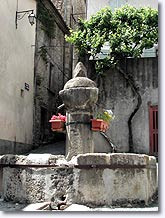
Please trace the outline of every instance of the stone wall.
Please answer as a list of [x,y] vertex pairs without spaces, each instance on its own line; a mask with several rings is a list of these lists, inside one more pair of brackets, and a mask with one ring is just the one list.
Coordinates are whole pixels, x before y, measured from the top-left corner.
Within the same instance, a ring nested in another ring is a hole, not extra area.
[[[61,15],[63,18],[68,27],[72,28],[70,29],[74,29],[77,27],[79,19],[86,19],[87,13],[87,5],[86,0],[51,0],[52,2],[58,10]],[[72,68],[71,71],[75,68],[76,65],[79,60],[78,59],[78,55],[77,50],[76,50],[73,45],[73,50],[70,51],[73,56]],[[72,76],[74,76],[73,74]]]
[[50,1],[43,1],[38,1],[37,8],[38,15],[39,19],[37,21],[36,45],[35,60],[35,87],[36,87],[34,95],[34,130],[33,134],[34,138],[34,143],[36,146],[44,142],[49,142],[52,140],[57,141],[56,135],[51,132],[49,121],[52,115],[53,114],[57,114],[57,107],[62,103],[59,97],[58,93],[63,87],[67,80],[71,79],[71,63],[72,65],[71,46],[65,42],[65,34],[67,34],[69,30],[66,24],[61,16],[58,11]]
[[86,18],[86,0],[51,0],[51,1],[57,9],[63,18],[68,27],[72,27],[73,28],[76,24],[79,18]]
[[156,192],[158,183],[157,176],[156,159],[153,157],[145,155],[127,154],[107,154],[85,154],[74,157],[71,161],[67,162],[64,156],[58,156],[47,154],[43,155],[31,154],[27,156],[23,156],[5,155],[0,157],[0,166],[3,167],[3,175],[0,182],[3,197],[5,200],[23,203],[35,203],[47,201],[51,203],[52,208],[57,208],[63,201],[63,204],[69,205],[73,203],[83,204],[91,207],[102,206],[123,205],[127,202],[141,204],[145,205],[149,203],[154,193]]
[[[100,80],[98,84],[99,92],[98,108],[110,109],[114,112],[115,118],[110,124],[110,127],[107,133],[111,140],[117,147],[118,152],[125,152],[129,151],[129,141],[128,120],[130,116],[137,104],[137,98],[131,89],[129,85],[122,75],[116,70],[109,70]],[[125,67],[126,72],[131,74],[133,79],[138,86],[139,90],[142,100],[142,104],[139,110],[134,117],[132,121],[134,152],[141,153],[149,154],[149,105],[158,105],[158,58],[145,58],[135,59],[129,58],[126,64],[121,67]],[[100,135],[95,135],[95,151],[97,152],[101,150],[102,142],[107,149],[108,144],[100,141]],[[102,152],[107,152],[103,147]]]

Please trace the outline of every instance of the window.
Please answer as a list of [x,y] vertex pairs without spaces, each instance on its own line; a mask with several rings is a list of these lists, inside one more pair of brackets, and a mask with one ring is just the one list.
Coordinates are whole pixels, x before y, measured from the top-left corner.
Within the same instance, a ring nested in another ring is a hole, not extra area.
[[153,155],[157,157],[158,155],[158,106],[150,106],[149,109],[149,123],[150,139],[150,155]]

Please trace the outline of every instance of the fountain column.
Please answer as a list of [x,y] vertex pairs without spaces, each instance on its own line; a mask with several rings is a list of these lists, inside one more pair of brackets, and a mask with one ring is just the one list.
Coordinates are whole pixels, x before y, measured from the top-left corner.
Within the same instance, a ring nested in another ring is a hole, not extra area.
[[59,94],[62,99],[66,109],[66,114],[67,118],[66,125],[67,138],[66,143],[66,157],[69,161],[73,156],[79,155],[77,154],[93,153],[94,151],[93,133],[90,129],[90,120],[93,114],[93,110],[98,98],[98,90],[95,83],[91,80],[87,78],[87,71],[83,64],[79,62],[76,67],[74,71],[74,78],[70,80],[65,84],[64,89],[59,92]]

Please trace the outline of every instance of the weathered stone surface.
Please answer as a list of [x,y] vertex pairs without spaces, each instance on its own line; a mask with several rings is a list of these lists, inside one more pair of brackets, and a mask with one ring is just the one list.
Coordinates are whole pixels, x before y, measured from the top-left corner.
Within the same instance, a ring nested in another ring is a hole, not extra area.
[[[47,201],[45,200],[52,201],[56,201],[57,197],[63,194],[67,194],[71,189],[73,181],[73,176],[72,169],[68,169],[66,166],[67,161],[61,156],[47,155],[33,155],[25,156],[3,155],[0,159],[3,160],[2,164],[10,164],[13,168],[5,167],[1,169],[0,191],[3,191],[3,195],[5,200],[23,203],[24,202],[33,203]],[[38,168],[28,167],[29,164],[34,165],[38,164],[40,165],[45,164],[49,165],[56,163],[59,167],[63,166],[64,167],[59,169],[57,168]],[[25,165],[19,169],[18,164]],[[69,202],[71,198],[70,193],[67,201]]]
[[84,63],[79,62],[76,66],[74,70],[74,78],[69,80],[65,85],[64,88],[64,90],[67,89],[79,87],[96,87],[96,83],[90,79],[88,78],[87,77],[87,71],[84,65],[82,64]]
[[[3,176],[2,174],[3,179],[2,183],[3,189],[3,196],[5,200],[10,201],[19,202],[24,203],[22,202],[34,203],[47,201],[51,201],[53,205],[57,205],[63,195],[67,195],[67,202],[71,203],[73,191],[72,192],[73,176],[73,169],[67,167],[67,161],[60,155],[58,156],[46,154],[42,155],[32,154],[28,156],[21,156],[19,161],[19,155],[14,158],[13,154],[12,160],[17,158],[17,162],[10,162],[13,167],[5,167],[3,170]],[[57,167],[33,167],[29,167],[29,164],[33,165],[47,165],[49,166],[53,164],[57,164]],[[25,166],[21,168],[14,165],[21,164],[21,163]],[[7,157],[3,159],[6,160],[7,165],[9,163],[8,159],[10,158],[6,155]],[[22,163],[22,159],[24,160]]]
[[96,88],[85,87],[87,88],[78,87],[80,88],[73,88],[60,91],[59,94],[62,99],[64,104],[67,109],[67,110],[76,112],[77,110],[81,110],[92,111],[94,105],[97,101],[98,97],[98,89]]
[[58,206],[58,205],[62,200],[63,196],[66,195],[68,196],[67,201],[68,202],[70,202],[72,198],[71,196],[73,192],[72,190],[73,176],[72,170],[66,167],[64,168],[58,168],[60,169],[54,168],[50,168],[34,169],[30,172],[28,176],[29,180],[27,180],[26,187],[27,187],[26,191],[26,195],[29,202],[32,203],[46,201],[51,201],[54,206],[54,208]]
[[[90,129],[90,123],[91,115],[92,114],[88,113],[79,112],[81,113],[76,112],[78,113],[67,113],[67,124],[68,122],[73,123],[67,126],[66,127],[68,133],[66,139],[66,156],[67,160],[69,160],[73,157],[78,155],[79,154],[90,153],[94,152],[94,145],[92,135],[93,134],[91,130]],[[78,122],[80,123],[75,123]]]
[[0,164],[21,164],[25,162],[26,156],[22,155],[18,155],[8,154],[9,155],[4,155],[0,156]]
[[73,156],[85,153],[90,153],[94,152],[93,134],[90,128],[90,121],[92,117],[93,113],[94,106],[97,101],[98,97],[98,90],[96,87],[95,83],[91,80],[85,77],[86,75],[86,70],[82,63],[78,63],[75,70],[75,77],[67,82],[64,87],[64,90],[60,91],[59,94],[61,97],[65,106],[67,112],[66,127],[67,132],[66,143],[66,156],[69,161]]
[[117,165],[139,165],[137,166],[142,165],[147,165],[149,161],[149,156],[144,154],[122,153],[114,153],[110,155],[110,164]]
[[80,165],[88,165],[92,164],[103,165],[110,164],[110,156],[109,154],[101,153],[89,153],[85,154],[81,154],[77,156],[77,164]]
[[12,201],[16,202],[25,203],[27,198],[26,191],[27,186],[26,185],[26,171],[25,169],[15,168],[5,167],[3,170],[3,196],[6,201]]
[[96,83],[93,81],[85,77],[78,77],[74,78],[70,80],[65,84],[64,89],[64,90],[72,88],[81,87],[94,87],[92,88],[96,87]]
[[81,62],[79,62],[76,66],[73,73],[74,74],[74,78],[77,77],[87,77],[87,70],[83,63]]
[[[9,201],[34,203],[47,201],[50,202],[53,208],[57,208],[61,205],[64,204],[68,205],[74,203],[82,204],[95,207],[98,206],[106,206],[119,205],[125,203],[140,202],[147,205],[150,199],[156,191],[157,187],[158,187],[156,162],[154,157],[150,157],[146,155],[132,154],[90,154],[91,153],[79,155],[71,159],[71,161],[68,161],[60,156],[48,155],[44,158],[40,158],[34,164],[49,164],[54,163],[59,164],[58,167],[50,167],[38,168],[30,167],[18,168],[13,166],[4,168],[2,177],[3,179],[3,193],[4,199]],[[16,157],[18,164],[24,159],[24,164],[28,163],[28,157],[24,156],[25,157]],[[94,168],[85,167],[85,165],[92,165]],[[126,161],[127,155],[128,155],[128,161]],[[6,158],[7,164],[8,162],[8,158]],[[51,159],[54,162],[50,162]]]
[[82,164],[86,165],[91,164],[97,164],[97,165],[101,164],[116,165],[114,166],[120,165],[127,166],[140,166],[155,165],[156,163],[156,159],[147,155],[143,154],[139,154],[123,153],[113,153],[109,154],[103,153],[91,153],[87,154],[81,154],[77,156],[77,160],[78,164]]
[[51,154],[29,154],[26,159],[26,163],[29,164],[49,164],[49,159],[51,158]]
[[[104,205],[121,205],[125,202],[142,202],[147,205],[150,199],[156,191],[157,185],[158,185],[156,171],[157,173],[156,161],[154,165],[154,157],[150,158],[153,160],[151,162],[149,161],[150,157],[146,155],[134,154],[124,154],[120,153],[114,154],[102,154],[88,154],[78,155],[77,160],[78,165],[84,165],[77,170],[77,175],[74,180],[75,196],[74,202],[90,206],[97,205],[97,206]],[[99,166],[106,164],[107,164],[107,168],[99,168]],[[89,165],[94,166],[94,168],[85,168],[85,165]]]
[[149,163],[150,165],[154,165],[155,167],[156,162],[156,158],[152,156],[149,156]]

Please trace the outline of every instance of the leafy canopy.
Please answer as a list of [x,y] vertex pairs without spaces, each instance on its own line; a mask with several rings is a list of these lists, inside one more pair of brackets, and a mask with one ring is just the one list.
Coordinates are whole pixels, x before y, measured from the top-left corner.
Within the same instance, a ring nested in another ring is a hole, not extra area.
[[104,59],[96,61],[97,72],[104,71],[111,66],[117,64],[121,58],[132,57],[140,57],[143,52],[144,47],[145,49],[153,47],[153,45],[158,43],[158,10],[149,8],[140,8],[138,9],[132,6],[127,5],[123,7],[118,9],[116,9],[114,13],[109,6],[105,8],[100,10],[95,16],[91,16],[90,20],[80,20],[78,27],[75,31],[70,30],[70,35],[66,37],[67,41],[75,45],[79,52],[80,56],[87,54],[95,58],[101,51],[101,49],[105,43],[109,43],[109,55]]

